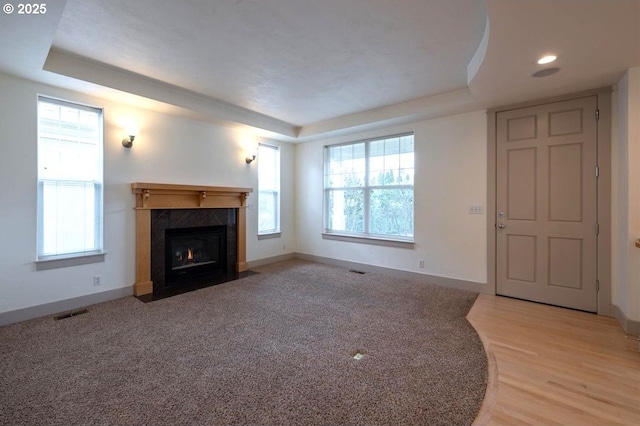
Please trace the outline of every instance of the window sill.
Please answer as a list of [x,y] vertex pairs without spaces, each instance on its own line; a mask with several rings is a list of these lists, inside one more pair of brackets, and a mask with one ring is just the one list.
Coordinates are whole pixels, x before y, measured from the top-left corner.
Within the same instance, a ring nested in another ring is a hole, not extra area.
[[44,259],[37,260],[35,263],[35,269],[38,271],[68,267],[104,262],[106,252],[95,252],[95,253],[64,256],[54,256]]
[[359,236],[330,233],[322,233],[322,239],[367,244],[409,249],[414,249],[415,245],[414,241],[389,239],[383,238]]
[[258,240],[263,240],[280,238],[281,236],[281,232],[274,232],[276,233],[260,234],[258,236]]

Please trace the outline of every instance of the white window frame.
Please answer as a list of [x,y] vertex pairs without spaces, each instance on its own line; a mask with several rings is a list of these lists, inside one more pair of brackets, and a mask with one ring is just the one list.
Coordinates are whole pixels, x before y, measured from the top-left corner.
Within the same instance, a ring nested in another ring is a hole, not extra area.
[[[104,132],[103,127],[104,116],[102,108],[95,107],[41,95],[38,95],[37,100],[38,167],[37,172],[37,242],[36,265],[37,270],[56,268],[104,261],[103,240],[103,185]],[[45,170],[45,151],[58,134],[62,141],[66,137],[73,139],[78,138],[76,143],[81,143],[80,134],[70,132],[65,136],[60,133],[49,133],[49,138],[44,138],[44,119],[40,115],[41,102],[93,113],[98,114],[98,121],[93,140],[96,146],[90,159],[94,162],[91,179],[76,177],[47,177]],[[46,229],[45,220],[45,185],[59,185],[63,188],[69,188],[75,186],[93,187],[91,202],[93,206],[91,211],[93,233],[88,239],[94,243],[89,246],[79,245],[74,248],[45,250]]]
[[[324,146],[323,177],[323,220],[324,224],[322,237],[324,239],[389,246],[403,248],[413,248],[415,232],[415,184],[407,185],[370,185],[369,173],[370,143],[408,136],[412,136],[414,141],[414,147],[413,151],[415,156],[415,132],[408,132],[337,144]],[[371,199],[370,192],[376,189],[412,189],[413,195],[412,236],[405,236],[369,233]],[[348,146],[364,144],[365,148],[365,154],[364,158],[365,164],[364,186],[350,187],[328,187],[329,150],[332,148]],[[364,194],[364,232],[357,232],[329,229],[329,220],[330,192],[336,190],[362,190]],[[414,172],[415,170],[415,158],[414,160]]]
[[[274,162],[271,166],[274,174],[273,179],[274,187],[264,188],[262,179],[258,178],[258,238],[262,239],[279,237],[281,231],[280,227],[281,223],[280,219],[281,201],[280,174],[281,174],[280,163],[281,152],[279,147],[275,145],[260,143],[258,147],[258,173],[259,177],[262,172],[267,165],[264,153],[264,150],[269,149],[275,151]],[[260,229],[260,206],[268,202],[272,202],[275,216],[274,220],[275,224],[275,228]]]

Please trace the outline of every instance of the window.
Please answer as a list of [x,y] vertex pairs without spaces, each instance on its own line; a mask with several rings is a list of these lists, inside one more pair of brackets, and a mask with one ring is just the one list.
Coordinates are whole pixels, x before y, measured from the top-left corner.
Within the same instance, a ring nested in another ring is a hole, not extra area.
[[274,146],[259,144],[258,156],[259,162],[259,189],[258,194],[259,220],[258,235],[276,234],[280,232],[280,152],[278,147]]
[[329,146],[325,147],[325,171],[324,175],[325,201],[325,233],[352,236],[413,242],[414,218],[414,134],[404,134],[395,136],[340,145]]
[[103,145],[102,110],[43,97],[38,97],[38,206],[37,259],[42,260],[102,253],[102,227]]

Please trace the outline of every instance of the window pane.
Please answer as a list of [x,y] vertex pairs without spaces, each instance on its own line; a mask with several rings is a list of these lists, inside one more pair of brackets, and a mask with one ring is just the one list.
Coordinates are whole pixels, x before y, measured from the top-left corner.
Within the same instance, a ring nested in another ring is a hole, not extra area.
[[384,142],[385,146],[384,150],[385,152],[385,156],[399,154],[400,150],[400,138],[393,138],[389,139],[386,139]]
[[97,161],[100,157],[97,146],[68,141],[64,141],[46,138],[41,138],[41,146],[39,159],[41,179],[53,179],[76,180],[92,181],[100,179],[100,173],[101,169]]
[[328,196],[328,229],[336,231],[359,232],[364,232],[364,190],[330,190]]
[[400,164],[398,184],[407,185],[414,185],[414,152],[408,152],[400,154]]
[[278,204],[278,192],[262,191],[259,194],[259,230],[263,232],[269,231],[273,232],[277,232],[278,228],[277,220],[278,216],[277,206]]
[[340,146],[327,148],[328,165],[325,169],[325,185],[329,188],[344,188],[363,187],[365,183],[366,162],[365,155],[365,143],[359,143],[352,145]]
[[96,204],[96,191],[93,183],[55,181],[44,181],[42,185],[42,206],[43,210],[42,221],[43,227],[42,256],[56,255],[90,251],[96,250],[96,235],[95,231],[97,223]]
[[398,154],[391,154],[385,156],[385,171],[390,172],[394,172],[398,170],[399,168],[400,163],[400,159]]
[[414,163],[412,135],[369,142],[371,143],[369,165],[369,186],[375,186],[404,185],[413,185]]
[[274,147],[260,145],[258,155],[260,164],[259,165],[259,184],[261,189],[265,189],[276,190],[278,185],[278,177],[276,173],[277,165],[277,158],[278,150]]
[[413,135],[405,135],[407,136],[402,136],[400,139],[400,152],[403,153],[413,153],[414,151],[414,139]]
[[278,147],[268,145],[260,144],[258,155],[258,175],[259,179],[258,184],[258,234],[278,233],[280,229],[279,209],[280,177],[280,152]]
[[40,97],[38,104],[38,258],[50,256],[99,251],[102,250],[102,112],[98,109]]
[[349,144],[325,147],[326,227],[328,231],[340,231],[375,236],[391,236],[413,238],[414,136],[409,134]]
[[336,188],[355,188],[364,186],[364,178],[365,174],[363,165],[363,169],[361,172],[355,171],[349,171],[345,173],[341,173],[328,176],[327,187]]
[[395,189],[375,189],[371,190],[370,228],[370,233],[381,235],[391,235],[407,237],[413,237],[413,189],[403,188]]

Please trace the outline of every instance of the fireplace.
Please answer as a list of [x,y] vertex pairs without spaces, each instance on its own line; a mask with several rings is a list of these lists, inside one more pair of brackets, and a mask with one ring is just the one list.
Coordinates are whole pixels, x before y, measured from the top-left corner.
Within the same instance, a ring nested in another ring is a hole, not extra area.
[[195,280],[202,280],[216,272],[227,272],[226,253],[227,230],[226,226],[206,226],[204,227],[178,228],[165,230],[165,278],[164,286],[169,287],[174,285],[187,284],[191,283]]
[[221,274],[227,272],[236,272],[238,240],[237,236],[238,224],[236,218],[236,209],[218,208],[214,209],[156,209],[151,212],[151,243],[150,247],[151,263],[151,279],[154,293],[181,286],[203,283],[213,279],[215,274]]
[[[137,296],[149,295],[169,289],[180,287],[184,281],[212,274],[227,276],[247,271],[246,252],[246,200],[252,188],[200,186],[151,183],[132,183],[131,188],[135,196],[136,228],[136,275],[133,292]],[[192,235],[204,231],[205,237]]]

